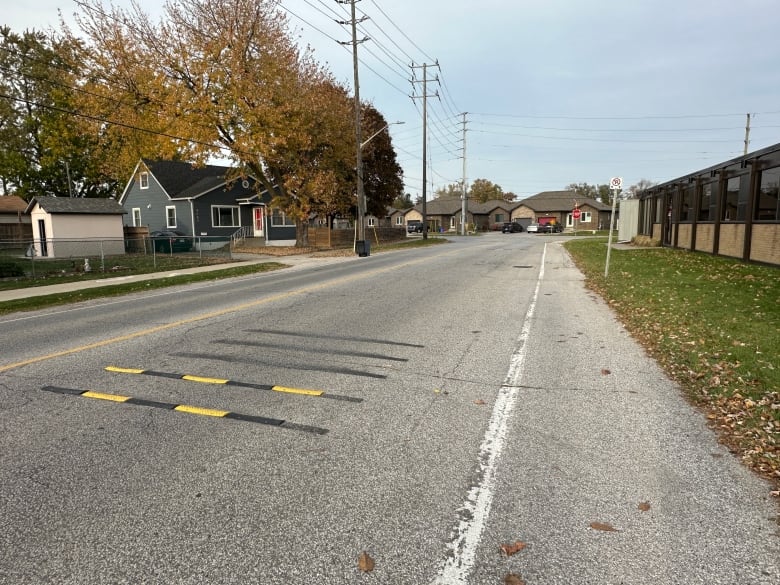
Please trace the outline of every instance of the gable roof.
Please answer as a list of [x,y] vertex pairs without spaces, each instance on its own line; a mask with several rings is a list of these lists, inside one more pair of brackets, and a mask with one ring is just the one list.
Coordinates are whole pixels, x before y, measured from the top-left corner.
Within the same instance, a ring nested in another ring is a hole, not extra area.
[[[426,211],[428,215],[454,215],[460,213],[462,209],[462,199],[458,197],[453,198],[436,198],[427,202]],[[472,199],[467,199],[467,212],[479,215],[485,215],[498,208],[509,212],[519,206],[519,202],[513,202],[502,200],[489,200],[483,203],[477,202]],[[420,212],[422,208],[420,203],[413,208]]]
[[216,165],[206,165],[202,167],[194,166],[188,162],[162,160],[154,161],[144,159],[143,163],[171,198],[179,198],[194,197],[210,191],[223,185],[227,182],[225,177],[230,168]]
[[109,215],[114,214],[119,215],[127,213],[125,209],[116,201],[112,199],[100,198],[81,198],[42,196],[32,198],[26,208],[26,213],[30,213],[37,203],[46,212],[52,214],[92,214]]
[[6,195],[4,196],[0,196],[0,213],[10,213],[25,212],[28,204],[20,197],[12,195]]
[[590,198],[585,198],[575,192],[576,191],[545,191],[524,199],[520,203],[537,212],[568,211],[573,209],[576,201],[579,206],[586,204],[600,211],[609,211],[611,208],[607,205]]

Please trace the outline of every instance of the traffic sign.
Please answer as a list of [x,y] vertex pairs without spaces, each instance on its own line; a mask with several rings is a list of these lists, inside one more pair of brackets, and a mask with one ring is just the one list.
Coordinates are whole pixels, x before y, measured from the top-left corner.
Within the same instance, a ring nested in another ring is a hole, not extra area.
[[610,189],[613,190],[622,190],[623,181],[622,177],[613,177],[610,181]]
[[579,209],[580,208],[575,208],[572,212],[572,217],[575,219],[580,219],[581,213]]

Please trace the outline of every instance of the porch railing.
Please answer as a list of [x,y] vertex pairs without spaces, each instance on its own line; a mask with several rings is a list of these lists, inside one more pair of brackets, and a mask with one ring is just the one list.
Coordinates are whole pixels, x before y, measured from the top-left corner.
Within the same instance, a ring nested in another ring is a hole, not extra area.
[[231,250],[233,250],[240,246],[246,238],[251,236],[252,232],[252,226],[243,226],[232,235],[231,234],[230,242]]

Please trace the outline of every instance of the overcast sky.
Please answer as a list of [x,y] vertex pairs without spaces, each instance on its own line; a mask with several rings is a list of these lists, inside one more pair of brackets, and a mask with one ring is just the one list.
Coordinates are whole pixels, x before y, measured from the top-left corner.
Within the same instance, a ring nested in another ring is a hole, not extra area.
[[[388,120],[405,122],[390,129],[405,176],[406,191],[414,197],[422,194],[422,63],[428,66],[428,198],[439,188],[463,179],[464,114],[467,182],[484,177],[523,198],[542,191],[561,189],[573,182],[604,183],[619,175],[627,187],[642,179],[663,182],[743,154],[747,113],[751,113],[750,152],[780,142],[780,3],[776,0],[413,0],[360,0],[356,5],[359,17],[368,17],[360,26],[359,69],[361,99],[370,101]],[[294,32],[339,79],[354,88],[351,49],[337,43],[351,39],[350,29],[334,21],[349,19],[349,5],[332,0],[282,0]],[[5,0],[1,20],[18,33],[28,28],[44,29],[58,26],[58,7],[67,17],[79,8],[72,0],[38,0],[30,4]],[[159,16],[159,1],[139,0],[140,6]]]

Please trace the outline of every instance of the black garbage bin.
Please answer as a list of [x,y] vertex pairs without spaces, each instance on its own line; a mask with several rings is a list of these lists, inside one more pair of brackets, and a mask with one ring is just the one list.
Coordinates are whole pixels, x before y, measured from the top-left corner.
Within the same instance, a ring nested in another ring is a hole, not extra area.
[[363,257],[370,256],[370,240],[356,240],[356,251],[359,257]]

